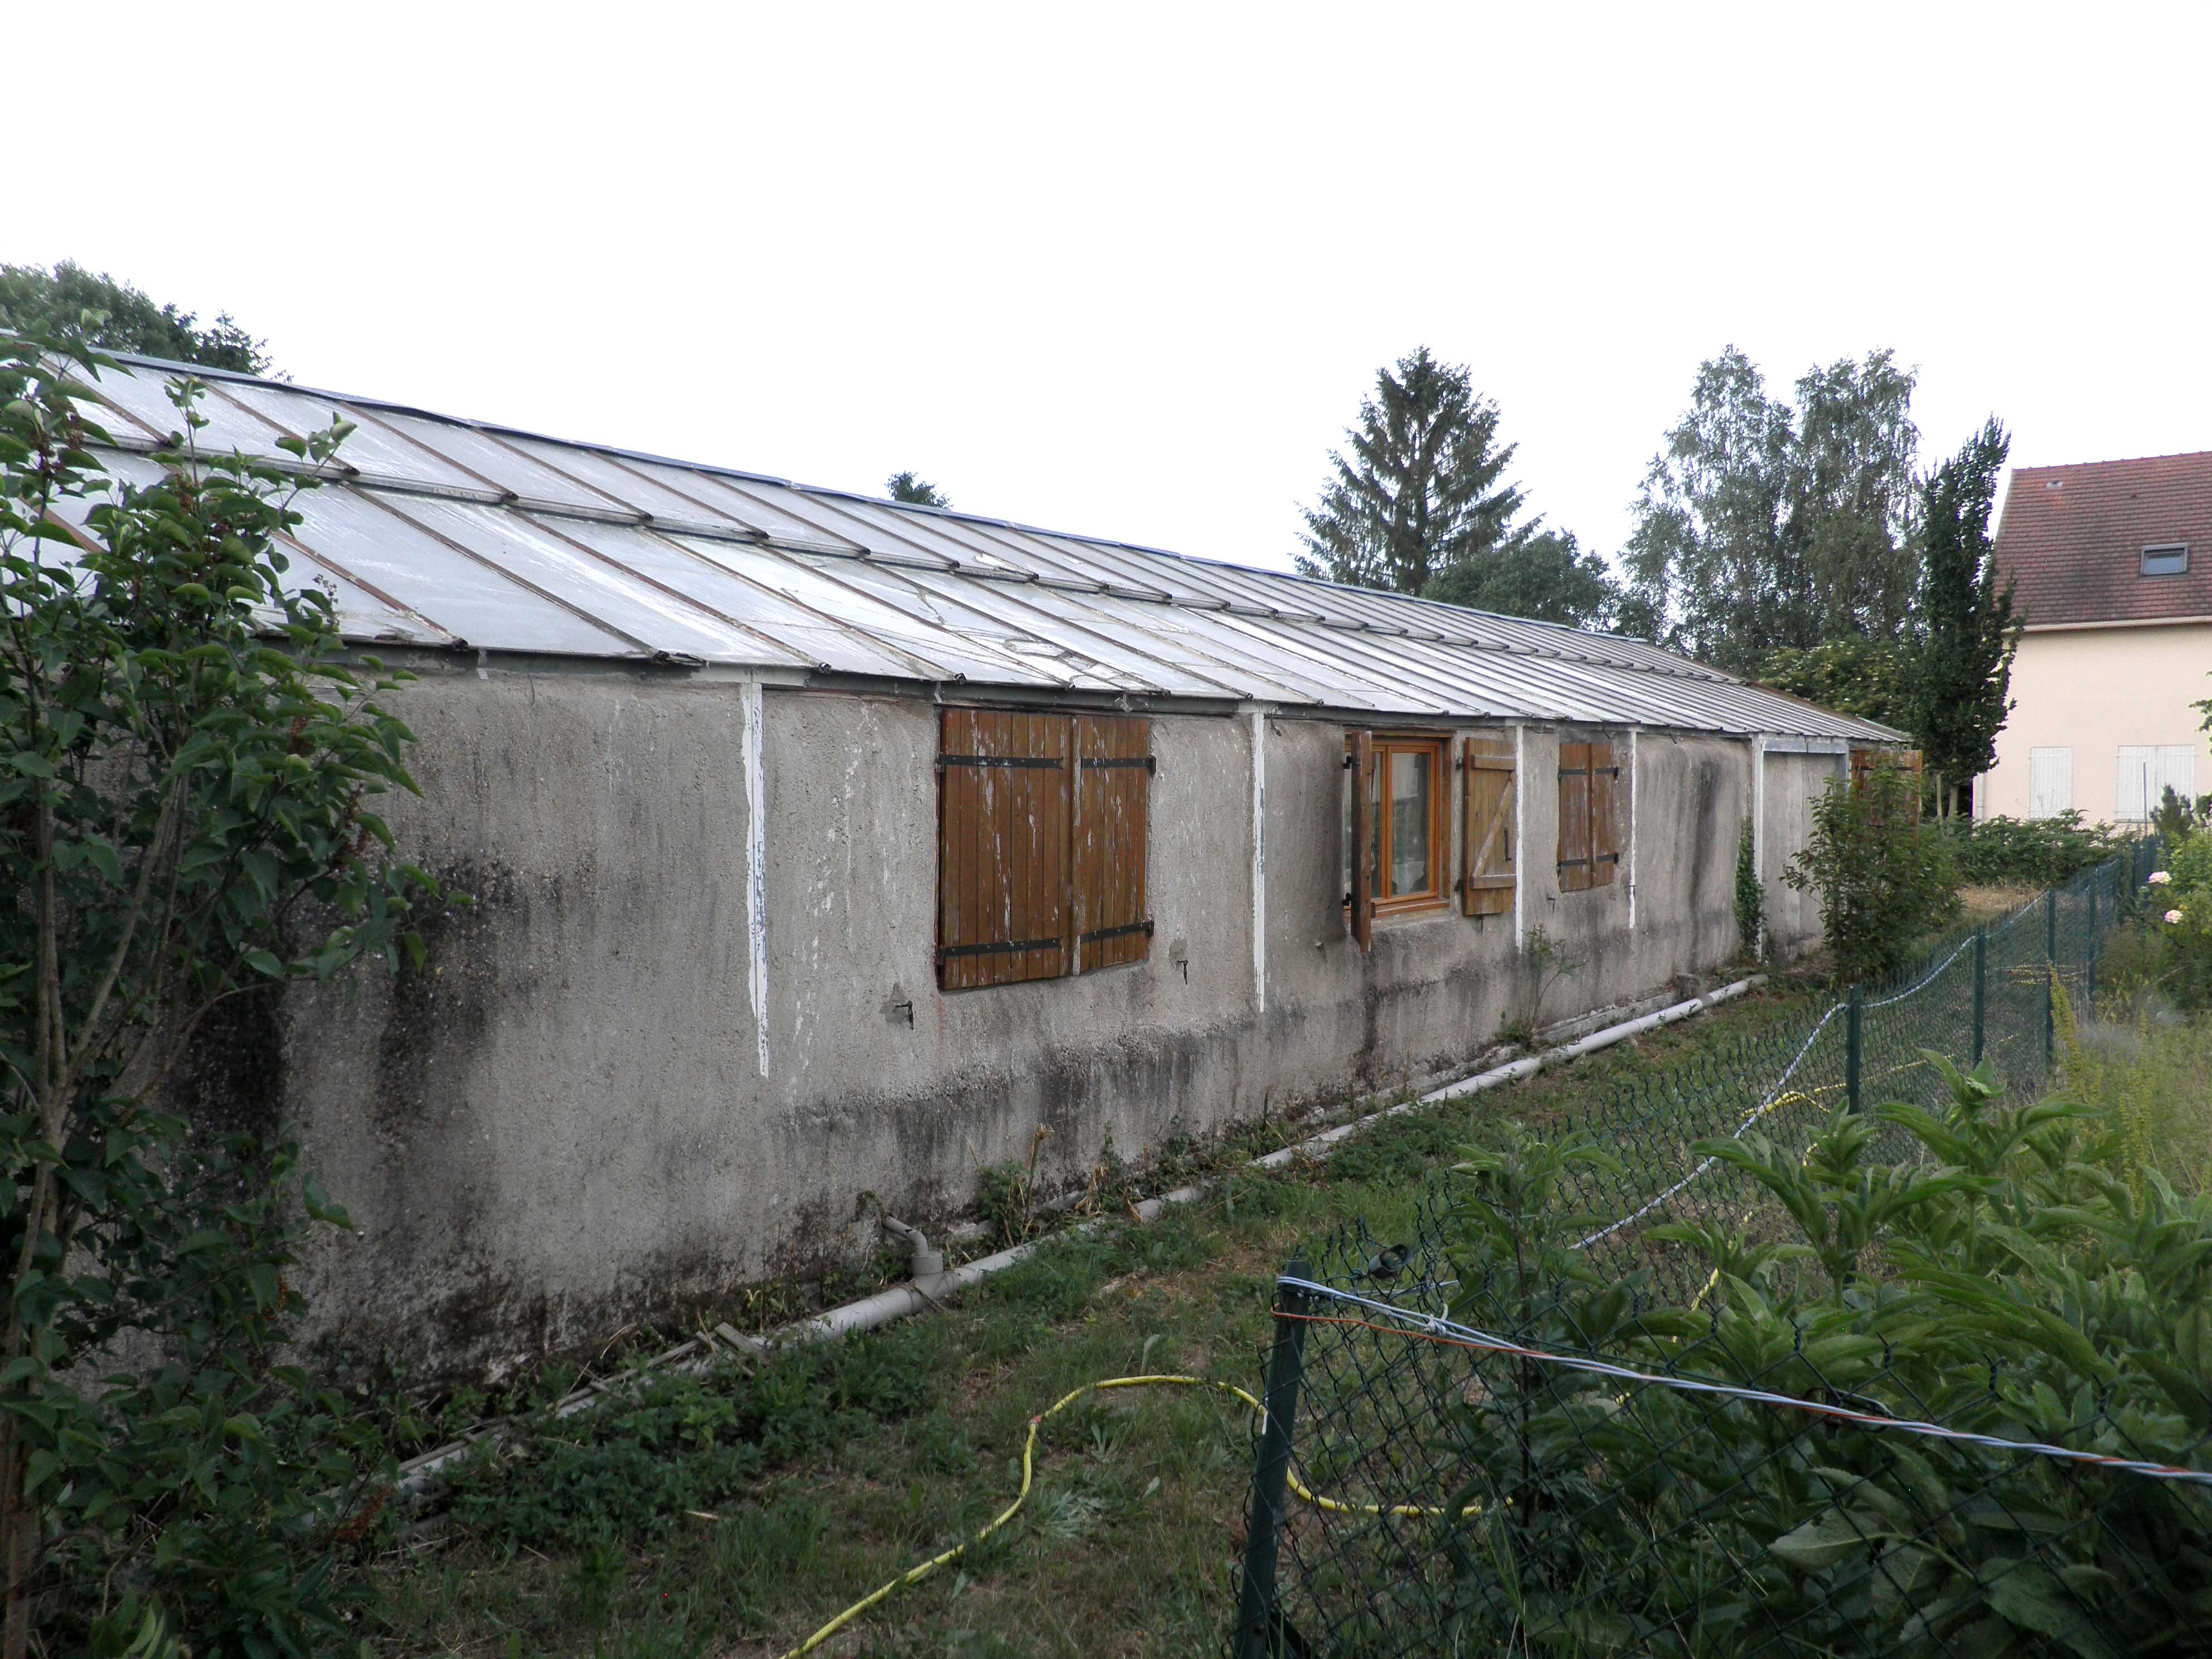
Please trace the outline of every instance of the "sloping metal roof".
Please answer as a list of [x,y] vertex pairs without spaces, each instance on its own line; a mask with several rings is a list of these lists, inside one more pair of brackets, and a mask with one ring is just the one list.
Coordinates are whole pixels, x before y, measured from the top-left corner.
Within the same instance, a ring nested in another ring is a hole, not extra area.
[[[944,683],[1252,702],[1384,714],[1520,719],[1896,742],[1899,733],[1759,689],[1647,643],[932,508],[920,507],[433,415],[408,407],[196,368],[208,389],[200,446],[293,463],[276,446],[343,419],[356,424],[337,478],[298,497],[294,571],[331,590],[346,636],[355,642],[718,665]],[[131,357],[94,382],[115,476],[140,483],[155,476],[147,456],[181,424],[167,392],[180,366]]]

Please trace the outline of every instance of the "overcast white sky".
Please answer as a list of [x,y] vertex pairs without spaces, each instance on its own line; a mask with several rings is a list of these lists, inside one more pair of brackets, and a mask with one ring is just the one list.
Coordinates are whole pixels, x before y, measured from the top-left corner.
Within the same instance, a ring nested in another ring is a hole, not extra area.
[[0,260],[78,259],[204,313],[228,309],[300,383],[864,491],[911,466],[975,511],[1255,563],[1287,563],[1298,520],[1376,367],[1426,342],[1498,399],[1531,504],[1602,552],[1619,549],[1638,478],[1704,358],[1734,341],[1784,386],[1811,363],[1889,344],[1918,369],[1924,451],[1948,451],[1995,411],[2029,465],[2212,447],[2210,6],[277,6],[88,7],[19,1],[5,26],[17,166]]

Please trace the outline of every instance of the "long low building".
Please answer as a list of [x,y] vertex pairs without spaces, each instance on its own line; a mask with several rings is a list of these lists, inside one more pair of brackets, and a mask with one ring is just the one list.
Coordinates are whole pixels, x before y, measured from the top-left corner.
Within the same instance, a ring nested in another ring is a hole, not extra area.
[[[349,640],[420,677],[391,701],[416,732],[421,798],[392,804],[404,847],[478,902],[436,924],[428,971],[301,989],[213,1037],[197,1088],[301,1124],[311,1165],[363,1229],[313,1265],[329,1342],[411,1374],[500,1366],[865,1250],[874,1237],[866,1194],[915,1220],[938,1221],[972,1202],[981,1167],[1027,1157],[1041,1127],[1042,1176],[1073,1182],[1102,1157],[1462,1066],[1513,1023],[1555,1018],[1658,991],[1735,956],[1735,870],[1747,824],[1781,948],[1816,939],[1817,906],[1778,880],[1850,750],[1900,736],[1762,690],[1644,643],[580,443],[206,370],[203,444],[283,460],[279,440],[350,421],[341,477],[300,496],[294,571],[332,592]],[[132,359],[97,382],[114,475],[143,481],[175,418],[163,363]]]

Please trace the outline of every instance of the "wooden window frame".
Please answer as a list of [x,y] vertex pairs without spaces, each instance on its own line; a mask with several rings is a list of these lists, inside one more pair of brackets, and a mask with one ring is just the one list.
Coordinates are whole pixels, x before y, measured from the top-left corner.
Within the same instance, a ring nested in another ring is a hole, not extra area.
[[[940,711],[938,759],[938,877],[935,963],[939,991],[963,991],[1066,977],[1147,959],[1154,928],[1148,902],[1150,782],[1156,772],[1148,717],[1108,713],[948,705]],[[1033,860],[1024,869],[1011,871],[1005,840],[1024,828]],[[1109,824],[1127,860],[1115,863],[1098,835]],[[1021,938],[993,938],[1008,926]],[[994,910],[1011,919],[991,927]]]
[[[1355,938],[1365,947],[1367,932],[1374,921],[1440,912],[1451,908],[1455,884],[1448,878],[1452,811],[1452,736],[1437,732],[1361,730],[1346,735],[1346,767],[1352,771],[1352,880],[1346,907]],[[1431,758],[1430,830],[1427,860],[1429,886],[1412,894],[1389,892],[1389,867],[1383,844],[1387,824],[1382,788],[1393,754],[1426,751]]]

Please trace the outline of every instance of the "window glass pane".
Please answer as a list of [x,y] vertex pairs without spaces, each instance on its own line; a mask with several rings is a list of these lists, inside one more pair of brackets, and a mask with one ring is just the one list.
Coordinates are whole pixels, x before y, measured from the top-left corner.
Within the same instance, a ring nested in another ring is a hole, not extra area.
[[1353,817],[1352,805],[1353,772],[1347,750],[1346,763],[1340,770],[1340,811],[1341,823],[1340,868],[1340,889],[1344,902],[1349,904],[1352,896]]
[[1390,891],[1394,896],[1430,890],[1430,843],[1431,823],[1431,751],[1424,750],[1391,751],[1390,758]]
[[2185,573],[2188,568],[2188,550],[2186,546],[2161,546],[2143,549],[2142,555],[2141,572],[2146,575],[2179,574]]

